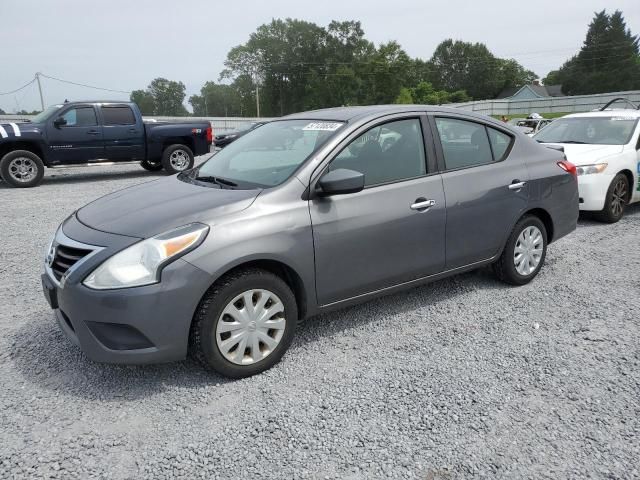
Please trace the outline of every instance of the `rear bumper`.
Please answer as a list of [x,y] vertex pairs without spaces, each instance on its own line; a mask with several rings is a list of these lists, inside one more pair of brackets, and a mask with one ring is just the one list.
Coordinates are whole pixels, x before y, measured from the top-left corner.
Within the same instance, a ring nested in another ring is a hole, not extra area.
[[603,210],[608,189],[614,177],[613,175],[607,175],[602,173],[600,174],[582,175],[578,177],[578,183],[580,202],[580,210],[587,211],[598,211]]

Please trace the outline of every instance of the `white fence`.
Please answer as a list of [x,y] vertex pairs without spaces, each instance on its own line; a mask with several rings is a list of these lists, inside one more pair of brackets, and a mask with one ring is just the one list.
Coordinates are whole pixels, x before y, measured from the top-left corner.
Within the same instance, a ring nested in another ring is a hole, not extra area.
[[[602,94],[558,97],[551,97],[529,100],[513,100],[507,99],[474,101],[456,104],[448,104],[447,106],[469,110],[479,113],[489,115],[529,114],[533,112],[542,113],[553,113],[557,112],[568,113],[591,111],[601,107],[611,100],[618,97],[626,98],[636,104],[640,104],[640,91],[626,91]],[[624,101],[613,105],[619,108],[625,108]]]

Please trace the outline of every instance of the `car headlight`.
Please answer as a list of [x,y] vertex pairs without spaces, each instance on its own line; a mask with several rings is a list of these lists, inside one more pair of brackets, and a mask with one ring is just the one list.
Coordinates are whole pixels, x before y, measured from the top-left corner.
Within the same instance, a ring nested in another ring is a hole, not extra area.
[[607,163],[600,163],[598,164],[577,166],[577,176],[601,173],[605,170],[608,165]]
[[170,231],[142,241],[131,246],[116,254],[108,259],[87,276],[83,283],[87,287],[100,290],[142,286],[157,283],[160,279],[160,273],[163,267],[188,252],[198,247],[207,235],[209,226],[198,223],[193,223]]

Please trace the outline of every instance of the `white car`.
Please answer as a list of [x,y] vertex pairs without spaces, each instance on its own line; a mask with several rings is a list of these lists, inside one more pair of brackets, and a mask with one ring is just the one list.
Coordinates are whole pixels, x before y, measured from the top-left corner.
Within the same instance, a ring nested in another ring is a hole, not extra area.
[[556,120],[538,133],[532,138],[541,143],[562,146],[568,161],[576,165],[578,178],[580,210],[595,212],[598,219],[610,223],[616,222],[623,216],[625,205],[640,201],[640,110],[607,110],[608,104],[600,111],[567,115]]

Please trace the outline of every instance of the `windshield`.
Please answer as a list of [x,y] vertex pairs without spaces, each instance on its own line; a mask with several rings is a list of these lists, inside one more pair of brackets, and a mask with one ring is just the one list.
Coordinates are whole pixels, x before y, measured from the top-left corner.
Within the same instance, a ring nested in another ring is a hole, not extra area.
[[35,116],[35,117],[31,119],[31,122],[36,123],[42,123],[46,121],[49,117],[61,107],[61,105],[55,105],[49,107]]
[[613,116],[609,117],[582,117],[562,118],[554,121],[532,138],[542,143],[566,143],[612,145],[623,145],[629,142],[633,133],[637,120],[633,118]]
[[246,134],[217,153],[196,170],[196,176],[203,179],[210,178],[217,183],[224,182],[228,185],[243,188],[264,188],[276,186],[288,179],[292,174],[307,158],[336,133],[336,131],[345,124],[338,122],[300,120],[285,120],[268,123]]

